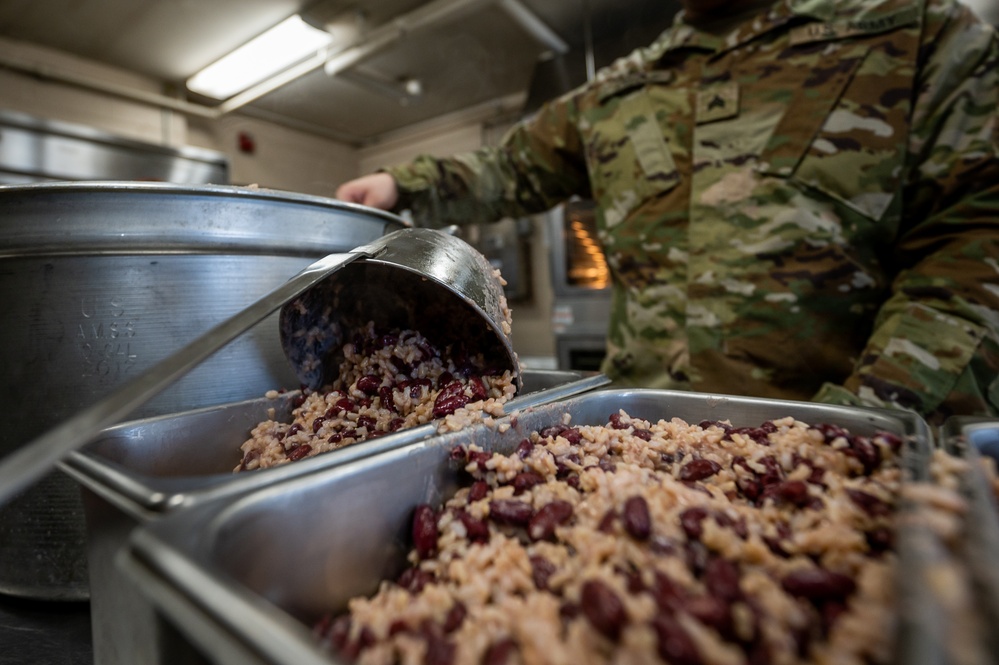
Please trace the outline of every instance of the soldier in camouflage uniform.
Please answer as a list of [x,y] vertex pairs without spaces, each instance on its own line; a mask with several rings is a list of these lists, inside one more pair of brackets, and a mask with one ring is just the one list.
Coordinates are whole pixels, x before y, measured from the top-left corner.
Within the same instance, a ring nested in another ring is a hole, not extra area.
[[[500,147],[441,159],[428,157],[341,186],[338,197],[377,206],[412,210],[417,222],[470,223],[546,210],[574,194],[597,201],[599,236],[613,274],[613,302],[604,370],[617,384],[912,409],[938,421],[949,414],[995,414],[999,401],[999,45],[995,31],[952,0],[783,0],[740,3],[751,11],[737,20],[693,21],[697,0],[693,0],[657,42],[616,62],[593,81],[543,107],[534,117],[512,129]],[[372,183],[392,184],[388,198],[373,196]]]

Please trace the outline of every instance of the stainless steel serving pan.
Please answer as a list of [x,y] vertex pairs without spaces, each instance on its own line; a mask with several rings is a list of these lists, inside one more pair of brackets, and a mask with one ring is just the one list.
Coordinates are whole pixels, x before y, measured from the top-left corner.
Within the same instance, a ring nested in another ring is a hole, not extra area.
[[[429,423],[292,463],[252,472],[233,473],[241,458],[240,447],[256,424],[269,418],[289,418],[298,390],[272,398],[261,398],[128,422],[104,431],[101,436],[84,450],[71,453],[59,467],[82,485],[91,579],[91,610],[95,659],[99,665],[146,663],[149,657],[144,651],[151,642],[152,613],[148,604],[114,565],[115,554],[125,546],[130,530],[183,508],[269,486],[434,436],[437,424]],[[508,412],[567,397],[606,385],[609,379],[602,375],[584,376],[577,372],[528,370],[523,372],[523,391],[506,406]]]
[[[562,414],[570,413],[574,424],[601,424],[623,407],[630,415],[652,420],[679,417],[689,422],[726,419],[738,426],[755,426],[768,419],[789,416],[811,423],[836,423],[857,434],[891,431],[905,438],[910,475],[922,475],[931,437],[925,423],[916,415],[804,403],[652,390],[602,390],[529,409],[504,421],[511,426],[506,432],[484,426],[417,442],[250,494],[204,503],[137,530],[119,562],[157,609],[173,640],[155,645],[156,662],[166,662],[172,650],[184,649],[214,663],[304,664],[330,662],[314,642],[308,626],[325,612],[342,609],[351,596],[375,592],[379,580],[396,575],[404,566],[411,509],[422,503],[438,504],[457,491],[461,469],[448,455],[454,445],[475,443],[488,451],[511,452],[529,432],[561,421]],[[906,570],[906,579],[916,581],[912,599],[920,603],[921,616],[902,615],[905,663],[939,663],[935,634],[912,622],[936,619],[935,607],[925,594],[916,571]]]
[[999,512],[994,494],[979,463],[981,457],[991,458],[999,466],[999,419],[960,416],[949,418],[940,429],[939,440],[944,449],[971,462],[971,471],[961,478],[962,492],[968,501],[969,511],[965,518],[966,527],[962,553],[966,567],[973,579],[977,603],[992,653],[999,654],[999,633],[994,629],[999,623],[999,567],[996,562],[999,551]]
[[[244,308],[323,255],[350,250],[407,225],[396,216],[324,198],[247,187],[173,185],[162,183],[100,182],[0,186],[0,296],[4,305],[4,323],[0,330],[0,399],[9,406],[0,438],[0,458],[104,396],[221,321]],[[76,484],[54,472],[14,501],[0,507],[0,593],[28,598],[79,600],[88,596],[84,517]],[[276,387],[297,388],[299,384],[279,345],[277,315],[224,349],[131,416],[143,417],[252,398]]]

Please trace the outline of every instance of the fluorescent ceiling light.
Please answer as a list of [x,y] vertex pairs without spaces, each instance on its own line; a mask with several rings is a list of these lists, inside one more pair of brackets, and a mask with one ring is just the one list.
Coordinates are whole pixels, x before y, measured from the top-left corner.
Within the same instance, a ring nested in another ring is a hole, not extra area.
[[226,99],[278,73],[293,64],[329,45],[333,35],[307,24],[299,15],[294,15],[205,68],[187,80],[186,85],[191,91],[219,100]]

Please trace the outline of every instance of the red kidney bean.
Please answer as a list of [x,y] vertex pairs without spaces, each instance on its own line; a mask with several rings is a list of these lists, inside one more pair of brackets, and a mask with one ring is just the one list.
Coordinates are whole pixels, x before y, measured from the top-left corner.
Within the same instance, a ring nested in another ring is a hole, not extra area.
[[375,419],[369,416],[359,416],[356,422],[358,427],[364,427],[370,430],[373,428],[376,422]]
[[612,533],[614,524],[618,516],[616,512],[612,509],[609,509],[604,515],[598,525],[598,531],[605,533]]
[[260,450],[252,450],[246,452],[243,457],[241,461],[241,469],[245,470],[247,465],[251,462],[256,459],[260,456],[261,452]]
[[325,418],[321,416],[314,418],[312,425],[312,429],[313,433],[317,433],[322,427],[325,421]]
[[343,434],[335,432],[327,438],[327,442],[335,444],[340,443],[343,439]]
[[528,439],[523,439],[518,445],[516,452],[517,456],[521,459],[526,459],[530,454],[534,447],[534,444]]
[[649,590],[658,607],[664,612],[676,610],[684,605],[687,599],[687,595],[683,588],[675,582],[669,576],[662,572],[657,570],[654,574],[652,587]]
[[391,637],[400,634],[410,632],[410,628],[406,622],[397,618],[389,625],[388,635]]
[[315,637],[321,640],[327,637],[334,623],[334,617],[328,613],[321,616],[319,620],[314,623],[312,628],[312,632]]
[[372,352],[384,348],[397,345],[399,341],[399,336],[390,333],[386,333],[379,336],[374,340],[372,342]]
[[886,516],[892,514],[892,508],[888,503],[869,493],[856,489],[848,488],[846,491],[847,496],[859,507],[866,513],[871,516]]
[[653,619],[652,624],[657,636],[658,651],[661,658],[672,665],[701,665],[702,661],[693,640],[674,617],[661,614]]
[[424,559],[431,557],[436,550],[439,533],[437,523],[437,516],[434,510],[428,505],[422,504],[417,506],[414,512],[412,528],[412,534],[416,551],[419,556]]
[[336,401],[335,404],[336,408],[344,412],[354,412],[357,410],[357,406],[355,402],[349,398],[343,397]]
[[581,612],[581,608],[579,604],[569,602],[565,602],[560,606],[559,613],[561,618],[565,621],[569,621],[578,617]]
[[542,590],[549,590],[549,581],[552,575],[557,571],[557,567],[548,559],[540,555],[532,555],[530,559],[532,570],[532,578],[537,589]]
[[887,444],[892,451],[897,453],[901,449],[903,441],[899,436],[889,432],[879,432],[872,437],[875,441],[879,439],[886,444]]
[[807,598],[814,601],[833,600],[841,600],[850,595],[856,589],[856,584],[853,579],[845,575],[821,568],[805,568],[793,571],[782,579],[782,585],[785,590],[792,595]]
[[328,641],[337,651],[342,651],[347,647],[352,626],[352,621],[350,615],[341,615],[331,622],[327,635]]
[[529,521],[527,529],[528,535],[534,541],[553,539],[556,527],[568,521],[573,516],[573,507],[569,502],[561,500],[555,500],[538,509]]
[[568,465],[569,462],[577,465],[581,463],[577,454],[569,454],[561,457],[562,458],[556,457],[555,462],[557,471],[556,478],[562,480],[575,473]]
[[518,650],[517,643],[510,638],[504,638],[499,641],[494,643],[488,648],[483,657],[482,665],[507,665]]
[[378,393],[382,407],[390,411],[398,413],[398,409],[396,404],[392,387],[388,386],[384,386],[378,389]]
[[697,425],[701,428],[705,430],[712,427],[716,427],[721,429],[725,432],[726,436],[732,431],[733,427],[727,423],[719,421],[715,421],[703,420]]
[[518,474],[512,479],[511,484],[514,488],[516,494],[520,494],[529,489],[537,485],[545,483],[544,477],[533,471],[526,471]]
[[439,418],[451,414],[458,409],[464,407],[469,401],[469,397],[464,394],[464,385],[459,381],[455,380],[445,386],[437,396],[434,403],[433,410],[433,418]]
[[646,587],[643,579],[640,573],[636,570],[622,570],[616,567],[615,572],[625,578],[627,591],[631,594],[637,594],[646,590]]
[[302,444],[291,449],[287,452],[287,456],[290,461],[297,461],[307,456],[312,450],[311,446],[307,444]]
[[784,477],[784,472],[776,458],[769,456],[759,458],[758,462],[766,469],[763,473],[758,475],[759,480],[764,486],[768,486],[774,484],[782,482]]
[[776,431],[776,427],[771,422],[767,422],[758,427],[744,427],[734,428],[726,433],[730,438],[732,434],[739,434],[752,440],[759,445],[770,446],[769,434]]
[[397,580],[397,584],[414,595],[419,594],[427,584],[433,582],[435,578],[433,574],[422,570],[416,567],[406,568]]
[[512,499],[506,500],[499,499],[490,501],[489,506],[490,510],[489,514],[490,518],[499,523],[518,526],[523,526],[528,524],[534,513],[533,507],[526,502]]
[[489,531],[487,523],[474,517],[466,511],[462,510],[455,510],[456,515],[466,529],[468,539],[473,542],[487,542],[489,539]]
[[609,586],[598,580],[588,580],[583,585],[581,591],[581,608],[584,615],[591,624],[601,633],[614,640],[618,639],[623,628],[628,619],[624,605],[618,596]]
[[734,602],[743,596],[739,585],[740,575],[738,569],[734,563],[722,557],[715,557],[707,562],[704,573],[704,582],[709,594],[727,603]]
[[715,597],[709,596],[698,596],[686,600],[683,605],[683,610],[703,624],[713,628],[726,637],[730,636],[732,629],[731,613],[729,604]]
[[469,491],[468,499],[469,503],[481,500],[487,496],[489,490],[489,486],[487,482],[483,480],[478,480],[472,484]]
[[850,443],[850,450],[863,466],[865,475],[870,475],[880,464],[881,460],[879,451],[871,441],[865,437],[856,436],[851,438]]
[[632,425],[622,422],[620,413],[614,413],[609,416],[608,422],[609,426],[613,429],[617,429],[621,430],[630,428]]
[[744,497],[748,500],[755,503],[761,495],[763,490],[762,484],[758,481],[754,479],[743,478],[739,478],[736,482],[737,487]]
[[767,536],[763,536],[762,539],[770,551],[774,554],[782,558],[789,558],[790,554],[783,546],[782,541],[778,538]]
[[393,432],[397,431],[403,427],[406,421],[402,418],[393,418],[389,423],[389,431]]
[[824,441],[827,444],[831,444],[838,438],[842,437],[848,440],[850,435],[848,431],[840,426],[829,424],[816,424],[810,428],[817,430],[823,435]]
[[488,393],[480,377],[476,376],[471,376],[468,380],[468,385],[472,393],[471,399],[474,401],[479,401],[487,399]]
[[879,555],[892,549],[894,540],[892,530],[886,527],[880,526],[865,533],[865,539],[872,555]]
[[700,539],[703,533],[703,528],[701,522],[707,517],[708,513],[707,509],[701,506],[694,506],[683,511],[679,516],[681,526],[684,532],[690,540],[697,541]]
[[609,473],[614,473],[617,469],[617,465],[615,464],[605,457],[601,457],[599,462],[597,462],[597,466],[604,470],[604,472]]
[[699,542],[689,542],[684,545],[684,555],[687,565],[694,574],[699,577],[703,575],[710,557],[710,554],[706,546]]
[[375,395],[377,392],[381,384],[381,380],[379,377],[372,375],[366,375],[358,378],[356,385],[357,389],[367,395]]
[[424,657],[424,665],[451,665],[454,661],[456,645],[435,633],[425,634],[427,645],[426,653]]
[[714,516],[715,521],[720,526],[732,529],[735,534],[742,540],[747,539],[749,534],[748,527],[745,518],[741,516],[737,519],[733,518],[726,513],[722,512],[717,512]]
[[413,366],[398,357],[391,357],[388,361],[395,371],[396,375],[402,375],[407,376],[413,372]]
[[492,453],[484,451],[472,451],[470,450],[466,452],[466,463],[476,463],[481,471],[485,471],[487,462],[492,459]]
[[292,436],[303,430],[302,424],[297,423],[293,423],[287,431],[287,436]]
[[553,425],[540,429],[537,434],[543,439],[551,439],[553,440],[569,429],[563,425]]
[[651,518],[647,502],[643,496],[633,496],[625,501],[622,512],[622,521],[626,531],[634,538],[638,540],[644,540],[648,539],[651,533]]
[[[767,643],[761,640],[757,640],[748,648],[748,665],[772,665],[773,659],[770,649]],[[807,650],[808,643],[807,638],[802,640],[798,646],[799,656],[803,658],[807,656],[808,648]]]
[[702,480],[714,475],[721,470],[721,465],[711,460],[703,459],[696,459],[690,461],[681,468],[679,478],[683,481],[694,482]]
[[467,611],[465,605],[459,601],[455,601],[445,618],[443,629],[445,633],[452,633],[460,627],[464,621],[467,615]]
[[633,432],[633,435],[642,440],[647,441],[651,441],[652,436],[652,432],[649,430],[636,428]]
[[441,390],[454,381],[454,376],[449,372],[444,371],[438,378],[437,385],[437,389]]
[[812,501],[808,491],[807,485],[804,481],[798,480],[793,481],[786,481],[775,486],[778,497],[784,502],[799,507],[805,507]]
[[425,388],[429,390],[432,386],[432,381],[425,378],[415,378],[410,381],[408,386],[411,399],[419,399]]

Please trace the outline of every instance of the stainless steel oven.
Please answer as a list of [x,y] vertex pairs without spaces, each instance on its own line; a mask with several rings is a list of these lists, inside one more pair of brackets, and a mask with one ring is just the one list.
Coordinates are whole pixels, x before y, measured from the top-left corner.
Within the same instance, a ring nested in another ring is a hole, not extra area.
[[549,214],[549,228],[552,241],[551,270],[554,295],[552,323],[559,369],[587,371],[598,370],[605,355],[606,335],[611,303],[610,273],[597,236],[594,202],[589,200],[573,200],[553,209]]

